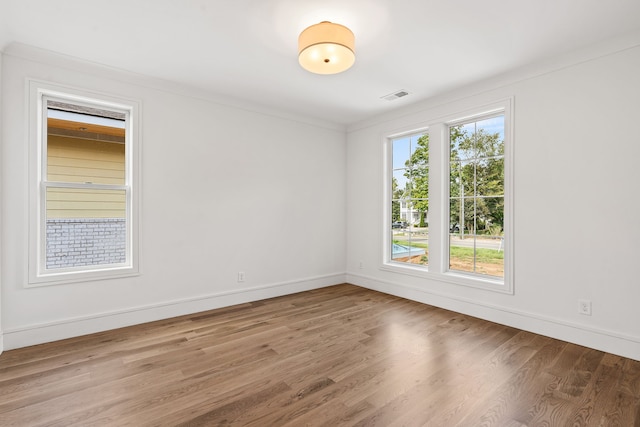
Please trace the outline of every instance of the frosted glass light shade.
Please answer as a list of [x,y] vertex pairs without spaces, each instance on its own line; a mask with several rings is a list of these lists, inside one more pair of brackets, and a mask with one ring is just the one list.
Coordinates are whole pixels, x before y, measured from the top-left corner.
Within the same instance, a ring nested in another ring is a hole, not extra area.
[[342,72],[350,68],[355,61],[355,37],[352,31],[344,26],[326,21],[324,21],[306,28],[299,36],[298,42],[299,62],[302,67],[311,72],[319,74],[334,74]]

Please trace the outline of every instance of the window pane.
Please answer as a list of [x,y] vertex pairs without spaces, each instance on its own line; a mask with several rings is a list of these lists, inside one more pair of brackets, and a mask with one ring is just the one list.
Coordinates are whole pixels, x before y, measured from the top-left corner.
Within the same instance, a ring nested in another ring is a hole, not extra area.
[[124,263],[126,259],[126,222],[125,218],[126,202],[126,190],[104,190],[48,187],[46,193],[46,269],[52,269]]
[[[395,223],[401,220],[400,214],[401,210],[401,202],[399,201],[393,201],[392,204],[392,212],[391,219],[392,217],[392,222]],[[391,228],[401,228],[397,226],[399,225],[398,224],[392,224],[395,225]]]
[[464,125],[452,126],[450,129],[450,160],[465,160],[475,158],[475,127],[473,123]]
[[489,157],[504,154],[504,116],[500,116],[482,120],[476,123],[476,136],[478,153],[478,157]]
[[393,152],[392,154],[393,158],[393,169],[399,169],[407,167],[407,163],[409,159],[410,155],[410,139],[411,138],[407,137],[396,140],[394,140],[392,148]]
[[428,210],[428,199],[412,199],[413,214],[412,223],[415,227],[424,228],[428,226],[427,220]]
[[504,237],[503,233],[504,221],[504,197],[489,197],[479,199],[477,204],[478,216],[478,228],[476,242],[476,273],[499,277],[504,277],[504,254],[503,241]]
[[490,158],[478,160],[476,167],[476,195],[483,196],[504,196],[504,157],[494,157]]
[[450,246],[449,255],[449,268],[452,270],[468,272],[474,272],[475,262],[475,224],[474,220],[475,204],[473,197],[472,198],[456,199],[450,201],[450,235],[449,242]]
[[504,197],[488,197],[479,199],[478,206],[478,234],[485,234],[493,236],[501,236],[504,228]]
[[409,184],[411,176],[410,175],[410,171],[406,169],[393,170],[392,187],[392,199],[400,199],[410,197],[410,192],[411,188]]
[[476,253],[476,269],[475,273],[478,274],[503,278],[504,276],[504,253],[502,249],[502,238],[494,241],[487,241],[487,239],[482,238],[478,238]]
[[411,137],[411,157],[410,161],[413,168],[421,168],[428,167],[429,157],[429,146],[428,134],[419,134]]
[[[414,169],[412,172],[412,176],[411,197],[415,199],[417,198],[424,199],[428,199],[429,195],[429,182],[428,169]],[[426,210],[426,203],[425,208]]]
[[413,227],[402,229],[392,229],[392,261],[425,266],[428,264],[428,228],[417,229]]
[[[468,235],[475,234],[475,223],[474,219],[475,207],[474,199],[470,198],[461,199],[450,199],[450,222],[449,227],[450,233],[459,234],[464,236]],[[465,203],[461,203],[463,199]]]
[[463,193],[462,186],[462,179],[461,175],[462,163],[459,161],[452,161],[450,164],[450,168],[449,172],[450,176],[450,180],[449,197],[454,198],[460,197]]
[[450,167],[450,197],[470,197],[475,195],[475,162],[455,162],[451,162]]
[[47,181],[74,182],[105,184],[125,184],[125,114],[53,101],[47,101]]
[[460,233],[460,224],[463,222],[460,220],[461,216],[461,199],[450,199],[450,207],[449,211],[450,215],[449,226],[449,232],[454,234]]
[[449,269],[455,271],[470,272],[474,272],[475,260],[475,239],[472,237],[466,237],[465,239],[461,239],[459,234],[450,234],[450,240]]
[[472,198],[464,198],[461,207],[460,215],[461,225],[461,233],[464,237],[464,235],[476,235],[476,199]]
[[466,272],[489,276],[500,277],[504,277],[504,259],[503,242],[502,237],[497,237],[493,238],[484,236],[468,237],[462,240],[456,235],[450,235],[450,259],[449,268],[453,271]]

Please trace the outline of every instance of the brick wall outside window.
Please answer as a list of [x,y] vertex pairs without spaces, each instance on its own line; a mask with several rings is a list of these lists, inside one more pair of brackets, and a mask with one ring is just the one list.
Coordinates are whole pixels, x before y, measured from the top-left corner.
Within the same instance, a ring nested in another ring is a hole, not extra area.
[[66,219],[47,219],[46,230],[46,265],[47,269],[65,268],[72,267],[122,263],[126,262],[126,222],[124,218],[94,218]]

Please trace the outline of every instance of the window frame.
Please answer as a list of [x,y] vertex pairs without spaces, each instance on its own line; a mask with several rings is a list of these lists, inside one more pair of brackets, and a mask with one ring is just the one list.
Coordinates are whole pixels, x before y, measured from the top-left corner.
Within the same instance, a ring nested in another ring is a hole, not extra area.
[[[139,274],[139,200],[140,102],[138,101],[36,80],[28,80],[29,166],[30,174],[28,282],[25,287],[52,285],[134,276]],[[125,244],[125,262],[51,269],[46,267],[46,193],[48,188],[80,188],[98,190],[119,190],[125,192],[125,227],[126,231]],[[54,100],[84,106],[125,113],[125,184],[103,184],[48,181],[47,176],[47,100]]]
[[[382,255],[381,270],[408,275],[425,279],[432,279],[452,284],[484,289],[502,293],[513,294],[514,290],[513,198],[513,154],[514,150],[513,131],[513,98],[506,98],[486,105],[466,110],[455,112],[394,131],[384,133],[382,137],[384,177],[382,227]],[[449,128],[458,124],[504,114],[504,274],[502,278],[496,278],[492,276],[449,270],[449,170],[450,151]],[[393,261],[391,256],[392,180],[393,172],[392,141],[400,137],[424,131],[426,128],[429,134],[429,266],[419,266]]]

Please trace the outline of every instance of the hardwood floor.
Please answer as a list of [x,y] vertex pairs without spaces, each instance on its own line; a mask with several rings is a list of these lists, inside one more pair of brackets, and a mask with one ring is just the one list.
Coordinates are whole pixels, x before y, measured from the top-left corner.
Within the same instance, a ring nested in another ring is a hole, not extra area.
[[276,426],[552,426],[640,426],[640,366],[639,362],[350,285],[332,287],[6,352],[0,356],[0,425],[5,426]]

